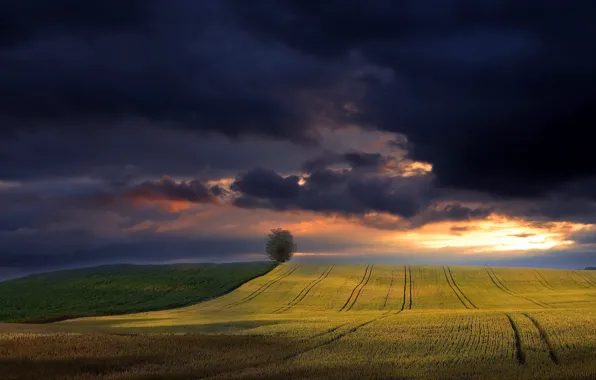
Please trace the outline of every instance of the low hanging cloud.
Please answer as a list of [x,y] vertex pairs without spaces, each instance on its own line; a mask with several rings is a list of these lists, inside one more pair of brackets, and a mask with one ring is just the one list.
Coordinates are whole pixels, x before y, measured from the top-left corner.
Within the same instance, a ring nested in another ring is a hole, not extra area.
[[212,203],[216,202],[218,195],[221,195],[222,189],[217,185],[209,187],[200,180],[196,179],[189,181],[182,181],[178,182],[166,176],[157,181],[146,181],[127,191],[125,196],[130,199],[141,199],[149,201],[186,201],[192,203]]
[[[381,229],[392,228],[396,229],[415,228],[431,222],[483,219],[489,216],[493,211],[491,207],[481,207],[469,208],[457,201],[450,203],[436,201],[437,194],[432,173],[405,176],[396,174],[397,170],[388,174],[385,169],[387,164],[391,162],[398,165],[393,158],[359,152],[330,155],[306,162],[303,166],[308,172],[302,177],[295,175],[283,176],[271,170],[260,168],[254,169],[239,175],[229,188],[237,194],[232,203],[238,207],[246,208],[284,210],[305,210],[326,213],[335,213],[350,217],[361,217],[363,224]],[[394,220],[367,218],[363,216],[372,213],[384,213],[399,218]],[[334,169],[329,167],[336,164],[347,164],[348,168]]]

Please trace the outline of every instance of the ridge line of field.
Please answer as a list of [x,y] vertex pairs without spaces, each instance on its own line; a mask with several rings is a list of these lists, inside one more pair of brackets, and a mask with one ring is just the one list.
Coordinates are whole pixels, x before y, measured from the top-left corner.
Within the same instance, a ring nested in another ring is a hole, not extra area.
[[463,300],[452,285],[448,277],[447,272],[444,265],[442,268],[444,272],[445,277],[449,286],[452,290],[453,292],[461,303],[466,309],[469,309],[469,307]]
[[540,323],[535,318],[531,316],[526,313],[523,313],[524,316],[530,320],[537,329],[543,342],[544,342],[549,352],[549,355],[552,362],[557,365],[559,364],[559,360],[554,350],[554,347],[549,337],[544,329]]
[[250,295],[246,297],[240,301],[230,306],[225,308],[229,308],[237,306],[250,301],[254,299],[264,292],[270,287],[276,283],[292,274],[296,270],[297,270],[300,265],[298,264],[291,269],[287,271],[283,274],[277,277],[273,280],[267,283],[266,285],[262,286]]
[[536,270],[532,270],[534,275],[541,284],[541,285],[550,290],[555,291],[555,290]]
[[302,290],[296,298],[289,303],[287,307],[282,307],[273,313],[282,313],[290,309],[298,304],[308,295],[311,290],[319,284],[325,279],[326,279],[330,272],[331,272],[335,265],[328,266],[318,278],[312,281],[304,288]]
[[[524,299],[537,305],[543,308],[550,308],[550,304],[546,306],[531,299],[521,295],[512,291],[503,284],[496,275],[490,266],[489,269],[485,268],[486,271],[489,276],[494,284],[501,290],[506,293],[512,296]],[[492,271],[492,276],[491,274]]]
[[383,305],[381,308],[381,310],[385,308],[388,300],[389,298],[390,292],[394,282],[395,278],[395,268],[393,268],[392,272],[391,279],[384,301]]
[[474,309],[478,309],[474,303],[469,299],[461,289],[456,282],[449,266],[447,266],[447,269],[451,278],[453,284],[460,293],[470,304]]
[[370,268],[368,274],[368,276],[365,281],[356,294],[356,295],[352,303],[346,310],[346,311],[350,311],[356,303],[362,291],[367,285],[372,275],[373,267],[374,269],[374,263]]
[[413,293],[412,286],[412,280],[411,265],[408,265],[409,277],[409,308],[411,311],[412,307],[412,291]]
[[524,365],[525,363],[525,354],[523,351],[521,344],[521,339],[517,325],[515,323],[509,314],[505,313],[505,315],[509,321],[514,334],[515,356],[517,361],[519,365]]
[[343,311],[349,303],[353,296],[356,291],[359,287],[364,281],[367,275],[370,265],[370,264],[366,266],[364,274],[359,283],[353,288],[351,293],[349,297],[346,301],[345,303],[339,311]]
[[[243,281],[218,293],[188,301],[189,300],[168,303],[157,306],[153,306],[140,307],[134,310],[128,310],[123,312],[115,311],[111,311],[91,313],[73,313],[60,315],[56,315],[45,318],[38,318],[5,320],[0,322],[30,324],[45,324],[61,322],[75,319],[84,318],[105,317],[121,315],[125,315],[133,313],[141,313],[177,309],[202,304],[219,298],[228,295],[247,283],[254,280],[269,274],[279,268],[279,264],[274,264],[271,268],[247,278]],[[74,269],[72,270],[56,271],[59,272],[73,272],[81,269]],[[121,266],[119,265],[104,265],[99,267],[108,267]],[[205,272],[206,268],[200,268],[197,273]],[[36,274],[19,278],[20,279],[36,276]],[[130,266],[138,266],[131,263]],[[221,285],[220,289],[224,288]]]

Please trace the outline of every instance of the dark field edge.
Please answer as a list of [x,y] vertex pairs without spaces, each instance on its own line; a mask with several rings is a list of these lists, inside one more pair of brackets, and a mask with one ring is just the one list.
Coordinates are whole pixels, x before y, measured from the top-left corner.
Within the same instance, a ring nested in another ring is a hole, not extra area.
[[[156,311],[166,310],[195,305],[221,297],[234,291],[246,283],[263,276],[267,274],[279,266],[277,263],[271,263],[269,269],[266,268],[264,272],[248,278],[245,281],[214,295],[210,297],[205,297],[188,302],[176,302],[168,304],[162,307],[150,307],[140,308],[132,313],[136,313]],[[45,318],[22,319],[8,320],[4,323],[42,324],[53,323],[72,319],[88,317],[99,317],[104,316],[125,315],[122,313],[113,313],[107,312],[105,313],[71,314],[67,314]],[[60,271],[61,272],[69,272],[76,271],[76,269],[72,270]],[[110,267],[116,265],[107,265],[101,267]]]

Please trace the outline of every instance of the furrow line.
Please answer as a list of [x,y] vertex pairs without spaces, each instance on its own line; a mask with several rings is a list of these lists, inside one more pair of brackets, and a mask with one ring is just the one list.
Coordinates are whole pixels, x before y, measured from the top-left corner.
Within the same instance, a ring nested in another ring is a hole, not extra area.
[[473,308],[478,309],[474,303],[469,299],[457,284],[456,282],[449,266],[447,266],[447,269],[451,278],[453,284],[458,291],[459,289],[460,294],[468,301]]
[[515,347],[516,359],[518,363],[518,364],[523,365],[525,364],[525,354],[523,351],[521,344],[521,340],[518,328],[517,326],[509,314],[505,313],[506,316],[509,321],[511,326],[514,333]]
[[391,281],[390,282],[389,287],[388,287],[386,296],[384,300],[383,306],[380,308],[383,309],[385,308],[389,298],[390,292],[394,282],[395,276],[395,267],[392,271]]
[[341,311],[343,311],[347,306],[357,290],[364,281],[366,278],[370,265],[367,265],[365,269],[365,272],[361,280],[360,281],[352,291],[349,297],[346,301],[345,303],[340,310]]
[[403,311],[405,308],[406,303],[407,287],[407,274],[406,265],[404,265],[404,281],[403,296],[403,300],[400,311]]
[[[284,274],[288,272],[290,269],[282,274],[276,273],[276,277],[270,280],[269,280],[263,284],[258,288],[252,292],[248,295],[241,299],[236,301],[234,301],[225,306],[225,308],[229,308],[234,306],[244,301],[250,297],[258,292],[266,286],[272,282],[284,276]],[[281,268],[280,270],[276,272],[282,272]],[[282,266],[278,266],[279,269]]]
[[356,303],[363,289],[365,288],[369,281],[371,277],[374,266],[374,265],[375,264],[371,265],[369,270],[368,272],[368,276],[363,284],[359,289],[353,301],[350,306],[345,310],[349,312]]
[[595,284],[590,280],[587,278],[582,274],[574,271],[574,273],[575,273],[581,278],[591,287],[596,287],[596,284]]
[[519,294],[509,289],[498,277],[492,268],[489,267],[489,268],[493,275],[496,280],[508,294],[524,299],[537,305],[538,306],[545,308],[551,308],[553,307],[541,301],[535,300],[532,299]]
[[541,284],[541,285],[550,290],[554,291],[555,289],[551,287],[541,275],[535,270],[533,272],[534,275]]
[[282,275],[278,277],[273,281],[269,282],[266,286],[261,289],[261,291],[253,295],[252,297],[244,299],[243,301],[239,302],[234,305],[231,306],[234,307],[252,300],[264,292],[270,287],[279,281],[291,275],[294,271],[298,269],[299,265],[298,263],[296,266]]
[[291,304],[287,307],[278,313],[282,313],[297,305],[298,304],[308,295],[310,291],[325,279],[326,279],[329,274],[332,270],[334,266],[335,265],[330,265],[332,266],[327,267],[320,277],[313,282],[311,282],[310,286],[302,295],[302,296],[298,298]]
[[446,271],[445,266],[442,266],[446,280],[447,280],[448,284],[463,306],[467,309],[469,309],[468,305],[465,303],[453,286],[450,281]]
[[301,290],[293,299],[284,306],[283,306],[279,308],[275,311],[272,313],[277,313],[281,310],[285,308],[286,308],[286,306],[290,306],[307,290],[310,285],[314,283],[320,278],[325,275],[326,271],[330,268],[328,266],[320,275],[319,277],[315,279],[310,282],[304,287]]
[[411,265],[408,265],[409,277],[409,308],[411,311],[412,307],[412,280]]
[[539,333],[541,338],[545,344],[549,352],[549,355],[552,362],[557,365],[559,364],[559,360],[554,350],[554,347],[549,337],[544,329],[540,323],[533,317],[526,313],[522,314],[529,319],[537,329]]

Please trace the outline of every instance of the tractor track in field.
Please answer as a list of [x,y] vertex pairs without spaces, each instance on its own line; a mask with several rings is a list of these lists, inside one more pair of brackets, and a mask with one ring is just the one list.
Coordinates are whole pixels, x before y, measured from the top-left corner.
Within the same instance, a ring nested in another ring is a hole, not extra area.
[[553,307],[540,301],[534,300],[527,297],[521,295],[512,291],[499,280],[493,269],[489,267],[485,269],[491,280],[495,285],[498,288],[504,292],[512,296],[524,299],[535,304],[535,305],[539,306],[543,308],[551,308]]
[[577,281],[573,276],[573,272],[569,272],[568,275],[568,276],[571,280],[577,287],[583,288],[587,288],[590,286],[586,286],[579,283]]
[[[258,288],[252,292],[250,294],[239,300],[233,301],[225,306],[224,307],[224,308],[228,308],[232,307],[241,302],[260,291],[260,290],[273,281],[284,274],[285,272],[281,274],[278,272],[282,272],[282,269],[280,269],[275,273],[275,277],[267,281]],[[281,268],[281,266],[277,267]],[[273,274],[272,272],[269,274]]]
[[559,360],[554,350],[554,347],[550,339],[545,330],[539,322],[535,318],[531,316],[526,313],[523,313],[524,316],[529,319],[536,328],[537,329],[542,340],[546,346],[548,350],[550,359],[553,363],[557,365],[559,364]]
[[339,311],[344,311],[344,310],[348,305],[354,296],[354,294],[355,294],[366,279],[369,271],[370,268],[371,270],[371,265],[367,265],[363,276],[359,283],[354,287],[349,297]]
[[591,287],[596,287],[596,284],[591,280],[587,278],[582,274],[578,272],[574,271],[573,273],[577,274],[585,282]]
[[506,316],[510,324],[514,334],[515,355],[517,363],[520,365],[525,365],[525,354],[522,348],[521,343],[521,339],[517,325],[515,323],[509,314],[505,313],[505,317]]
[[404,310],[406,305],[407,287],[407,274],[406,265],[404,265],[404,279],[403,296],[403,300],[400,311],[402,311]]
[[391,289],[393,285],[395,278],[395,267],[392,271],[391,280],[388,288],[387,293],[385,297],[384,302],[381,308],[382,309],[384,309],[385,308],[389,298]]
[[447,282],[449,286],[452,290],[453,292],[461,303],[466,309],[469,309],[469,307],[463,300],[455,289],[453,285],[451,283],[446,271],[445,266],[442,266],[443,271]]
[[555,291],[557,290],[553,288],[536,270],[532,270],[534,275],[541,284],[541,285],[550,290]]
[[237,306],[252,300],[261,294],[270,287],[282,279],[287,277],[292,274],[296,270],[297,270],[300,265],[298,264],[292,268],[264,284],[247,296],[240,300],[232,303],[226,306],[226,309]]
[[284,312],[290,309],[298,304],[308,295],[310,291],[324,280],[325,280],[334,267],[334,264],[326,268],[317,279],[313,280],[303,288],[297,296],[285,306],[280,308],[273,312],[275,314]]
[[367,285],[369,282],[373,271],[374,265],[375,264],[371,265],[368,272],[368,276],[365,281],[356,294],[354,299],[350,306],[346,309],[346,311],[350,311],[356,303],[359,298],[362,291]]
[[411,311],[412,307],[412,292],[413,294],[412,285],[412,276],[411,265],[408,265],[409,277],[409,303],[408,307]]
[[447,269],[449,273],[450,279],[451,277],[452,282],[455,287],[460,293],[468,302],[474,309],[478,309],[474,303],[469,299],[457,284],[456,282],[449,266],[447,266]]

